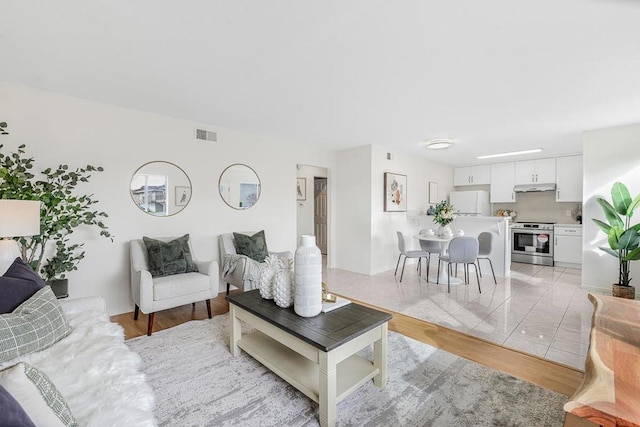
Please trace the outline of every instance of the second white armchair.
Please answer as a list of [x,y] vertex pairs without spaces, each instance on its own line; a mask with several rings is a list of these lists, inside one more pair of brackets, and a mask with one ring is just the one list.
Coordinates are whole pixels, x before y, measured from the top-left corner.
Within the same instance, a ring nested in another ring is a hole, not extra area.
[[[233,233],[227,233],[219,236],[219,246],[222,265],[222,276],[227,285],[226,290],[228,296],[231,285],[243,291],[248,290],[257,289],[260,273],[264,265],[264,263],[255,260],[245,255],[239,254],[237,243]],[[281,252],[274,252],[268,251],[269,255],[276,255],[285,261],[293,258],[293,252],[289,251]],[[240,234],[246,236],[256,236],[259,232],[240,232],[234,234]],[[266,240],[264,243],[266,248]]]

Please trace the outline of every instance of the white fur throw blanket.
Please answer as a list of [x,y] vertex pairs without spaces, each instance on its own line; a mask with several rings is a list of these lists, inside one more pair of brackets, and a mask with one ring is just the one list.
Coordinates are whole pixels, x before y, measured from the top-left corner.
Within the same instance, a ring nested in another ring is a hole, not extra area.
[[155,406],[154,395],[141,370],[141,359],[136,353],[132,352],[124,342],[124,336],[122,328],[108,319],[102,303],[85,306],[71,304],[68,310],[63,303],[66,316],[72,328],[71,334],[44,350],[1,364],[0,369],[13,365],[22,360],[45,372],[63,396],[80,426],[157,426],[153,411]]

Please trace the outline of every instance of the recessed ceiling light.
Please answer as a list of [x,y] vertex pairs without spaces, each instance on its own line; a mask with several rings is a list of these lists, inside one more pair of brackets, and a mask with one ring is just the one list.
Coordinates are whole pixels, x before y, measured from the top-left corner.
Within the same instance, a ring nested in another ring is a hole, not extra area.
[[485,159],[501,157],[502,157],[525,154],[537,153],[542,151],[542,149],[538,148],[537,149],[533,149],[520,151],[509,152],[494,154],[479,156],[477,156],[477,159]]
[[442,138],[440,139],[435,139],[427,141],[425,145],[427,149],[444,149],[449,148],[452,144],[453,146],[453,141],[450,139]]

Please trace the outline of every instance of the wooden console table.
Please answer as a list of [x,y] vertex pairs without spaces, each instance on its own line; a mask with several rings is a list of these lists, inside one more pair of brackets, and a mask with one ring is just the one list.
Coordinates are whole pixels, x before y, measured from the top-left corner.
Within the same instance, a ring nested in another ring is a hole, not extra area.
[[588,298],[594,305],[589,347],[585,367],[585,375],[583,381],[571,398],[563,407],[567,414],[565,426],[578,425],[576,417],[604,426],[640,426],[640,301],[589,294]]

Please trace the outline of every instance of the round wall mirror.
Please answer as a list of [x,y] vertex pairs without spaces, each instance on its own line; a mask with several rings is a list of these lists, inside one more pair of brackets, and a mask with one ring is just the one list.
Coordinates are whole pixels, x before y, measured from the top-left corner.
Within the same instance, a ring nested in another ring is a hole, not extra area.
[[252,207],[258,201],[261,191],[261,186],[259,178],[255,171],[249,166],[242,164],[234,164],[227,167],[222,173],[220,177],[218,186],[220,195],[227,205],[235,209],[244,210]]
[[187,206],[191,198],[192,188],[191,181],[185,172],[175,164],[164,161],[153,161],[143,165],[134,173],[130,183],[130,194],[137,207],[148,214],[154,216],[169,216],[177,214]]

